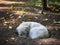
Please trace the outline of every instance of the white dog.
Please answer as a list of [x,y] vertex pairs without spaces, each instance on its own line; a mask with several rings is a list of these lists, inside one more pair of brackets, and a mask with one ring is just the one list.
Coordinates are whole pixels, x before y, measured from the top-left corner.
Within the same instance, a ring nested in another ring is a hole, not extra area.
[[28,34],[31,39],[41,38],[45,38],[50,36],[49,35],[47,28],[41,24],[36,22],[24,22],[20,24],[16,29],[20,37],[21,35],[24,31],[24,34],[28,32],[30,33]]

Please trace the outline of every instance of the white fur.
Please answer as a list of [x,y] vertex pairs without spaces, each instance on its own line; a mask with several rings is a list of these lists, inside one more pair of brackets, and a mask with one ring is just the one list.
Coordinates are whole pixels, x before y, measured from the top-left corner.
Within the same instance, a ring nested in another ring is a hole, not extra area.
[[31,39],[35,39],[40,37],[41,38],[49,37],[49,34],[47,28],[41,24],[36,22],[24,22],[20,24],[17,28],[17,29],[19,36],[20,36],[22,32],[26,31],[27,28],[30,28],[29,35],[29,36]]
[[31,29],[29,33],[30,38],[33,39],[40,38],[44,38],[49,37],[48,30],[46,28],[42,27],[35,27]]

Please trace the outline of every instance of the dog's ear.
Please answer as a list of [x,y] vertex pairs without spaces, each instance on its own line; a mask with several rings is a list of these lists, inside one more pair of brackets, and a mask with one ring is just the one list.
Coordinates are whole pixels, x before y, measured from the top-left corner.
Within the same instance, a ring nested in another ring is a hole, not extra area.
[[16,33],[14,34],[19,35],[17,31],[14,32]]

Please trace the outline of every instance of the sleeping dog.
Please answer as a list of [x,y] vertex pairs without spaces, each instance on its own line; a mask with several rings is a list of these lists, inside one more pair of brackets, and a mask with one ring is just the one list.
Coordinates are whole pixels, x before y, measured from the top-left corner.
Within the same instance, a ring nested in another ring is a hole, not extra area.
[[39,23],[35,22],[22,22],[16,29],[18,33],[18,36],[22,37],[20,36],[26,36],[26,35],[30,38],[32,39],[43,38],[49,37],[49,33],[46,27],[43,25]]

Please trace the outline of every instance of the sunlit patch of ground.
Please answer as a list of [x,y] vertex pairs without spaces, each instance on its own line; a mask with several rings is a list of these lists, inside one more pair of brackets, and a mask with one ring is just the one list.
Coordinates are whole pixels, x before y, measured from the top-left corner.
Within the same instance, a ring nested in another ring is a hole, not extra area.
[[48,44],[49,45],[50,44],[55,45],[53,44],[58,44],[56,45],[60,44],[60,39],[52,38],[48,38],[46,39],[39,39],[38,38],[37,43],[42,44]]

